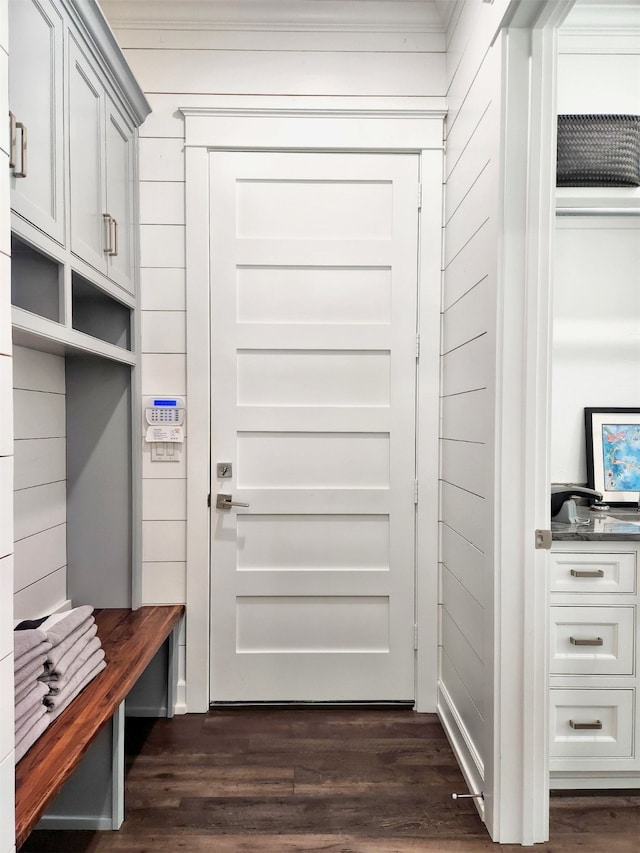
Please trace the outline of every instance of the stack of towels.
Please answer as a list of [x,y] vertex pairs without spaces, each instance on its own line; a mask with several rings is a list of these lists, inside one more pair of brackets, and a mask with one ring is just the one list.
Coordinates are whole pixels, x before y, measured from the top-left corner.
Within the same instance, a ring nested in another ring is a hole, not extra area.
[[91,606],[87,605],[40,619],[19,622],[14,631],[14,655],[16,700],[15,713],[15,757],[16,763],[44,731],[51,720],[58,716],[78,694],[106,665]]

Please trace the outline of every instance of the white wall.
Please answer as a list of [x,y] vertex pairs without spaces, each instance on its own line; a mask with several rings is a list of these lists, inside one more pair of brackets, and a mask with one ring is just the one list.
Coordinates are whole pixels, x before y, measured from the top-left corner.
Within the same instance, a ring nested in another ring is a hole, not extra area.
[[640,217],[563,217],[558,219],[556,230],[553,355],[552,440],[551,474],[553,481],[583,483],[587,482],[584,415],[584,407],[638,407],[640,403]]
[[63,357],[16,346],[13,353],[14,422],[14,619],[31,618],[52,612],[65,602],[67,585],[66,568],[67,563],[66,542],[65,361]]
[[457,741],[471,790],[491,790],[493,735],[493,658],[494,636],[493,532],[494,528],[493,483],[496,336],[495,330],[499,208],[501,93],[501,41],[489,46],[506,4],[467,3],[456,6],[448,31],[445,220],[442,322],[441,477],[441,642],[440,709],[449,731]]
[[[0,115],[4,117],[0,123],[0,394],[2,401],[0,405],[0,677],[5,685],[13,683],[13,638],[12,634],[13,550],[12,507],[13,469],[12,380],[10,290],[9,148],[7,115],[8,109],[8,0],[0,0]],[[14,742],[13,705],[11,690],[5,690],[0,705],[0,828],[0,852],[7,853],[14,850]]]
[[[377,18],[364,22],[359,2],[326,3],[321,0],[310,0],[304,4],[257,4],[270,21],[239,24],[244,13],[255,16],[256,3],[189,4],[182,9],[219,15],[219,19],[171,23],[154,18],[155,4],[106,0],[101,5],[115,31],[119,43],[153,110],[140,130],[142,395],[186,395],[185,294],[184,125],[178,108],[211,104],[214,96],[311,95],[329,106],[335,96],[357,98],[358,104],[395,104],[395,99],[412,95],[424,104],[431,96],[442,98],[445,82],[444,34],[437,31],[438,18],[432,3],[369,3]],[[143,603],[185,602],[186,592],[186,455],[189,451],[188,397],[186,439],[180,463],[152,463],[148,449],[143,448]],[[281,7],[294,9],[305,18],[296,26],[276,16]],[[171,14],[182,14],[176,6]]]
[[[553,383],[551,476],[553,481],[586,483],[584,408],[613,406],[632,407],[640,404],[640,290],[638,286],[640,265],[640,215],[631,216],[562,216],[557,218],[554,276]],[[561,30],[559,40],[558,81],[558,113],[619,113],[640,114],[640,7],[626,10],[624,22],[611,17],[611,9],[576,7]],[[580,189],[562,188],[559,192],[560,205],[588,205],[620,207],[634,202],[640,214],[640,188],[596,188]]]

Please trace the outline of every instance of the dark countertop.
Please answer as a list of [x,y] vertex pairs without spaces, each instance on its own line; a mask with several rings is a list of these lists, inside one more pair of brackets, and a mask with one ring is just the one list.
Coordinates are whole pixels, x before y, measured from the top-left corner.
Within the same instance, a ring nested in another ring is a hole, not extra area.
[[552,541],[627,541],[640,542],[640,513],[636,508],[632,509],[613,507],[607,511],[592,512],[586,507],[578,507],[578,515],[580,520],[589,521],[589,524],[570,524],[551,521]]

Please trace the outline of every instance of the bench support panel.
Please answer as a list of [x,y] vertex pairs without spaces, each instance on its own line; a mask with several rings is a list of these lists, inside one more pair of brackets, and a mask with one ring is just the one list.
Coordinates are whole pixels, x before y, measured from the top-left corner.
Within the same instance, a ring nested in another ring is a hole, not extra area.
[[122,702],[112,718],[111,722],[104,727],[38,824],[37,829],[64,829],[107,830],[120,829],[124,819],[124,702]]

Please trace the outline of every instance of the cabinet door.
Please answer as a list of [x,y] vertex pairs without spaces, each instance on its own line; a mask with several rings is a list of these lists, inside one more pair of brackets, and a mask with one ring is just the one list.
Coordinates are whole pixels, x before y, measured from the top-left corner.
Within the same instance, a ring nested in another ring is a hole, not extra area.
[[108,247],[107,225],[103,216],[105,196],[103,163],[104,159],[104,93],[103,88],[74,40],[69,38],[69,154],[70,188],[71,250],[101,272],[107,272],[106,251]]
[[108,256],[108,274],[111,279],[132,293],[134,289],[133,214],[133,181],[134,131],[123,118],[107,96],[105,121],[106,133],[106,210],[113,221],[111,239],[111,251]]
[[[63,137],[63,21],[58,11],[49,0],[12,0],[9,6],[9,21],[11,44],[9,63],[10,110],[24,129],[17,130],[14,175],[11,180],[11,203],[13,210],[59,242],[64,244]],[[25,177],[16,176],[25,171]]]

